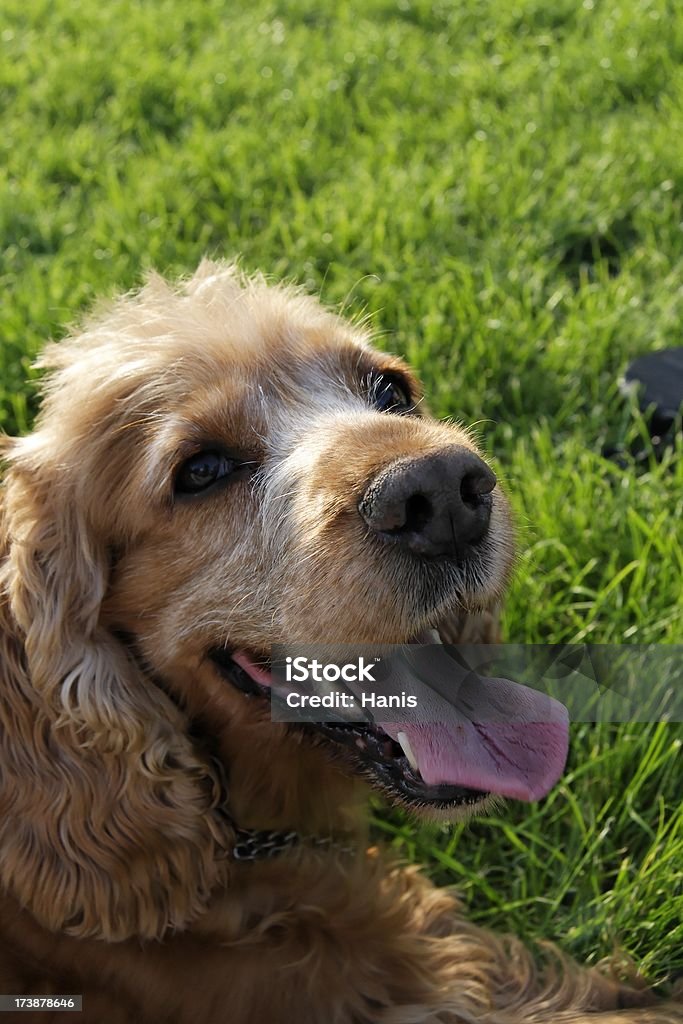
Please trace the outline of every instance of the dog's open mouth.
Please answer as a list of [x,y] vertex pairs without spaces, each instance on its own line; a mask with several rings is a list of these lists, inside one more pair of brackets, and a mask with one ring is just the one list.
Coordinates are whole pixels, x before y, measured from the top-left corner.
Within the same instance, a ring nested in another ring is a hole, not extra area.
[[421,777],[416,759],[405,733],[399,731],[400,740],[395,740],[378,725],[326,723],[318,725],[317,729],[334,742],[348,748],[352,756],[370,775],[372,780],[391,795],[399,798],[404,804],[442,808],[473,807],[484,800],[490,795],[488,791],[449,784],[427,784]]
[[[565,766],[568,743],[567,713],[563,705],[531,689],[506,679],[477,679],[477,703],[479,708],[495,708],[496,718],[489,719],[457,713],[443,720],[408,717],[401,723],[374,720],[354,721],[334,720],[298,723],[294,726],[330,744],[353,770],[369,778],[372,783],[391,797],[407,805],[447,810],[474,806],[485,801],[492,794],[530,801],[543,797],[558,780]],[[271,700],[273,681],[267,660],[241,650],[214,650],[211,656],[224,677],[244,693]],[[434,633],[414,638],[414,643],[435,643]]]

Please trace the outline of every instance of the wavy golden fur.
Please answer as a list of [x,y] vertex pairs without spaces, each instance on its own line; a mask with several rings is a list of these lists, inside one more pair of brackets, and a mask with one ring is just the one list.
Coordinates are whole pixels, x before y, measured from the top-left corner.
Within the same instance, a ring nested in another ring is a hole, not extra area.
[[[205,261],[192,279],[174,288],[153,276],[142,290],[97,313],[72,337],[47,349],[42,364],[49,368],[42,411],[32,435],[6,442],[0,547],[0,992],[39,994],[84,993],[84,1022],[374,1024],[508,1024],[600,1020],[608,1024],[683,1022],[680,1003],[625,1010],[654,1000],[602,973],[580,969],[549,949],[540,968],[516,939],[495,936],[467,922],[455,897],[367,846],[363,810],[366,784],[302,734],[271,722],[267,711],[229,685],[206,654],[215,645],[266,651],[274,641],[308,640],[401,642],[438,617],[451,639],[495,639],[496,611],[509,573],[512,541],[505,499],[497,488],[485,564],[456,580],[405,581],[363,535],[355,509],[360,485],[390,460],[456,445],[475,451],[468,432],[424,417],[383,416],[370,409],[358,389],[358,372],[376,366],[411,376],[400,361],[374,352],[368,337],[297,291],[243,278],[234,267]],[[205,502],[175,500],[172,481],[179,463],[209,441],[248,453],[258,471]],[[290,828],[313,834],[354,833],[356,855],[301,846],[268,862],[241,865],[232,859],[235,820],[244,828]]]

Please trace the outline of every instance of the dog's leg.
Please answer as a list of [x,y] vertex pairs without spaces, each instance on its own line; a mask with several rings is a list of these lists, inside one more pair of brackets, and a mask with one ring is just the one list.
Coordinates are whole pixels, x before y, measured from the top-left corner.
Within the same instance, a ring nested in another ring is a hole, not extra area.
[[541,945],[536,956],[516,937],[497,934],[466,921],[456,899],[411,868],[390,873],[394,907],[401,906],[401,924],[391,910],[392,936],[386,947],[381,970],[387,981],[388,1004],[368,1019],[379,1024],[585,1024],[683,1024],[683,1002],[665,1002],[648,989],[624,983],[606,970],[581,967],[549,943]]
[[[683,1024],[683,1004],[657,1002],[653,994],[624,984],[596,969],[583,969],[548,944],[535,958],[518,938],[498,935],[469,922],[453,893],[433,885],[417,868],[387,865],[377,850],[352,863],[327,856],[289,861],[286,875],[277,861],[253,867],[254,907],[226,892],[192,931],[168,944],[148,944],[144,954],[144,971],[136,969],[141,951],[128,944],[111,947],[106,954],[109,964],[116,954],[120,979],[131,1000],[144,1009],[138,1020],[161,1020],[170,1011],[163,999],[173,997],[173,1019],[184,1024],[252,1024],[263,1021],[281,1024],[423,1024]],[[277,877],[288,885],[267,913],[263,904]],[[169,991],[167,980],[171,967],[177,984]]]
[[[475,1024],[575,1024],[683,1024],[683,1002],[665,1002],[648,989],[623,982],[607,970],[581,967],[550,944],[544,944],[536,958],[515,936],[500,936],[456,918],[453,935],[444,939],[444,950],[453,943],[454,975],[451,983],[455,997],[453,1010],[439,1011],[434,1017],[427,1015],[421,1023]],[[473,992],[479,984],[478,1005],[472,1008],[471,1015],[463,1015],[462,996]],[[472,944],[472,955],[461,960],[463,939]]]
[[[394,1006],[376,1018],[382,1024],[683,1024],[683,1002],[660,1000],[651,990],[632,987],[597,969],[582,968],[555,950],[550,961],[542,968],[520,941],[512,937],[502,937],[460,921],[456,932],[440,940],[441,947],[431,946],[421,962],[423,971],[433,970],[432,978],[435,989],[424,1005]],[[451,954],[450,963],[444,961]]]

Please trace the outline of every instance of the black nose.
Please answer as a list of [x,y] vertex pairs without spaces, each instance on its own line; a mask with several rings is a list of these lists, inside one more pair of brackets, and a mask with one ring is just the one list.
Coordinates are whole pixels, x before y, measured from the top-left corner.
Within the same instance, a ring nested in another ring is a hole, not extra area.
[[390,465],[371,481],[359,503],[359,512],[369,527],[380,536],[398,543],[420,556],[427,558],[447,557],[460,558],[466,555],[468,547],[482,539],[488,531],[492,501],[491,492],[496,484],[496,477],[489,467],[474,453],[464,448],[455,448],[415,459],[402,459]]

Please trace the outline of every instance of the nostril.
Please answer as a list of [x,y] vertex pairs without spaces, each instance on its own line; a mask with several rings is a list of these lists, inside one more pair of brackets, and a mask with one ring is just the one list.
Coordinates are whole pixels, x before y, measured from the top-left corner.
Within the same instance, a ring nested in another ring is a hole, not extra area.
[[435,513],[431,501],[423,493],[416,493],[407,498],[405,509],[406,516],[404,528],[406,531],[421,532],[430,521]]
[[485,497],[492,491],[496,484],[496,477],[487,467],[483,466],[481,470],[477,468],[466,473],[463,477],[460,484],[460,496],[465,505],[475,508],[481,505]]

